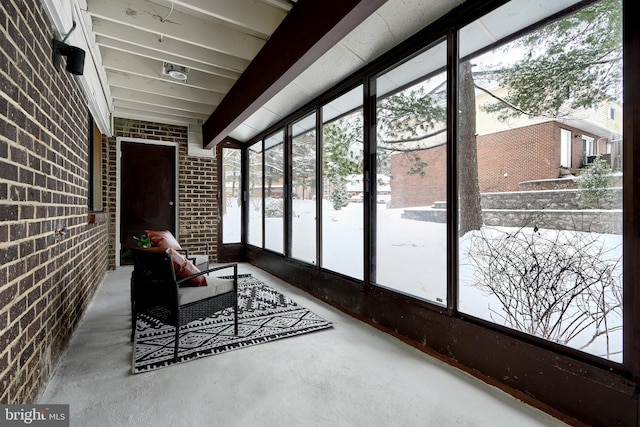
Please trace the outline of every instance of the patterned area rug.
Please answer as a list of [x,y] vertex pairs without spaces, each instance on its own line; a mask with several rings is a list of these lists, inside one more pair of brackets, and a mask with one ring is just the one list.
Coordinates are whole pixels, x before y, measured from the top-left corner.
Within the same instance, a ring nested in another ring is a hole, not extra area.
[[331,327],[330,323],[259,280],[249,275],[245,275],[238,278],[238,306],[239,311],[238,322],[238,335],[233,334],[233,308],[222,310],[201,321],[195,321],[181,327],[179,345],[178,362],[173,362],[173,351],[175,331],[173,327],[165,325],[150,318],[140,316],[137,322],[134,342],[133,363],[133,374],[150,371],[195,359],[249,346]]

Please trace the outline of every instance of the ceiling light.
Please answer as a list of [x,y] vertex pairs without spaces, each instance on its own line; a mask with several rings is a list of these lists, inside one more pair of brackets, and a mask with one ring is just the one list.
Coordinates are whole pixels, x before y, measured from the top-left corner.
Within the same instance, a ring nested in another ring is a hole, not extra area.
[[171,77],[174,79],[181,81],[186,81],[188,77],[188,68],[166,63],[164,63],[162,73]]

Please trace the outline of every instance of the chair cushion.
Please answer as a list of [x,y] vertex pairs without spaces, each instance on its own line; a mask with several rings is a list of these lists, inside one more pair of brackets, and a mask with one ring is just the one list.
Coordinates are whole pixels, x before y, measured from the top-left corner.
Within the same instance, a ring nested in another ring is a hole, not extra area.
[[180,250],[182,249],[180,245],[170,231],[166,230],[145,230],[145,232],[153,244],[153,245],[161,248],[164,250],[170,249]]
[[207,286],[179,288],[178,293],[178,299],[179,305],[182,305],[218,295],[228,292],[233,290],[233,279],[223,279],[215,277],[206,277]]
[[[172,259],[176,276],[181,279],[200,272],[200,270],[181,253],[172,248],[169,248],[165,251],[170,254]],[[180,287],[191,286],[207,286],[207,282],[204,276],[199,276],[182,283]]]

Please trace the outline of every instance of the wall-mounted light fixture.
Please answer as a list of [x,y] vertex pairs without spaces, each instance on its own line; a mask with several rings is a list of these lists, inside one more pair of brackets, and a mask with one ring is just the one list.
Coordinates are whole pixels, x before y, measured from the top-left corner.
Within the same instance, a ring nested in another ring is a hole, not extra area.
[[65,43],[70,34],[76,27],[76,22],[73,20],[73,26],[61,42],[53,38],[53,58],[54,68],[58,69],[61,55],[66,57],[66,70],[71,73],[77,75],[83,75],[85,55],[85,51],[83,49],[73,46],[68,45]]
[[177,80],[182,81],[186,81],[188,77],[188,68],[179,66],[168,63],[163,63],[163,67],[162,71],[163,75],[167,75]]

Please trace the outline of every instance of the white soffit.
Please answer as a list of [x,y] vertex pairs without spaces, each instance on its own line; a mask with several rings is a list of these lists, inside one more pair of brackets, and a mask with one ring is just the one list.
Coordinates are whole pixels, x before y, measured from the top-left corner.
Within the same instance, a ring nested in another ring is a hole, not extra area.
[[[84,71],[83,75],[74,77],[80,85],[87,99],[87,106],[96,124],[102,133],[111,136],[110,116],[113,106],[102,65],[101,55],[94,42],[90,18],[83,12],[86,8],[86,0],[41,0],[53,29],[57,40],[66,39],[67,44],[83,49],[85,53]],[[63,60],[58,72],[65,72]]]
[[[285,88],[229,135],[235,139],[246,142],[264,130],[351,74],[371,62],[390,49],[464,2],[463,0],[390,0],[367,19],[303,73],[291,82],[289,86],[297,86],[300,90],[297,97],[293,97],[292,90]],[[268,125],[258,128],[247,124],[259,123]]]
[[[341,80],[372,61],[464,2],[464,0],[390,0],[297,78],[291,82],[290,86],[296,86],[301,90],[294,92],[286,87],[244,123],[260,123],[261,127],[241,125],[231,133],[232,137],[245,142],[294,111]],[[579,2],[579,0],[513,0],[462,29],[460,39],[460,48],[462,56],[482,48],[540,20]],[[428,55],[440,55],[443,45]],[[395,76],[404,81],[410,81],[409,76]],[[407,70],[408,74],[416,71]]]
[[460,53],[461,57],[487,46],[509,35],[541,20],[579,2],[581,0],[541,0],[537,1],[525,0],[513,0],[470,24],[460,30]]

